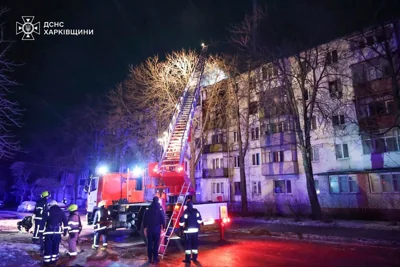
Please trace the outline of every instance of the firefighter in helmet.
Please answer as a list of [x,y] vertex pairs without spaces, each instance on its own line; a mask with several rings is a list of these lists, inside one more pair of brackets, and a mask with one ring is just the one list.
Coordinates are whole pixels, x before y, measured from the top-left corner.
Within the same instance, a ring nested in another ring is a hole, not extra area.
[[82,229],[82,225],[81,222],[80,217],[77,211],[79,207],[75,204],[71,204],[68,208],[69,212],[68,223],[69,241],[68,239],[69,251],[66,253],[70,256],[76,256],[77,254],[77,244],[79,235]]
[[179,226],[184,227],[185,239],[185,260],[182,261],[189,264],[192,257],[193,262],[197,262],[198,254],[198,233],[200,228],[200,224],[202,224],[202,218],[200,213],[197,209],[193,208],[193,202],[188,199],[186,204],[187,208],[183,213],[180,219]]
[[57,201],[53,200],[49,203],[49,207],[48,211],[43,218],[41,226],[41,229],[43,229],[44,243],[44,265],[53,265],[57,262],[59,254],[59,247],[61,240],[61,235],[66,236],[68,228],[68,221],[65,214],[58,205]]
[[43,216],[47,213],[48,207],[47,202],[50,195],[48,191],[45,191],[41,193],[41,198],[36,204],[34,212],[34,220],[35,224],[34,229],[32,240],[35,243],[39,242],[40,244],[40,249],[42,254],[44,248],[43,245],[43,238],[40,234],[40,230],[44,230],[39,228],[43,219]]
[[92,246],[93,249],[98,249],[99,245],[100,237],[102,237],[102,242],[103,248],[102,246],[101,250],[106,250],[107,246],[108,228],[112,221],[111,220],[111,216],[110,211],[109,211],[105,208],[106,202],[103,200],[98,203],[98,205],[99,209],[95,212],[94,221],[93,219],[94,229],[94,242]]

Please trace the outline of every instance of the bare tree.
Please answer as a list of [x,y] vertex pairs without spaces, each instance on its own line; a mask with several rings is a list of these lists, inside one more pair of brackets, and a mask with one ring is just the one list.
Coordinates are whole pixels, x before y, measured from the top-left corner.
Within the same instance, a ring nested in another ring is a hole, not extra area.
[[15,195],[20,197],[20,203],[22,203],[26,194],[31,192],[31,189],[34,187],[31,180],[31,175],[32,171],[28,168],[25,162],[21,162],[19,161],[13,163],[10,168],[12,175],[14,179],[14,184],[12,188],[14,189],[14,193]]
[[[254,92],[258,94],[260,105],[263,115],[265,124],[270,125],[279,117],[290,115],[285,118],[286,129],[295,133],[295,140],[282,140],[281,144],[294,142],[300,151],[307,184],[307,190],[313,218],[321,220],[321,209],[315,189],[312,164],[312,140],[320,139],[329,136],[340,137],[350,133],[355,134],[354,130],[350,126],[348,129],[343,125],[347,116],[354,118],[355,112],[352,106],[352,92],[346,90],[350,82],[347,66],[348,56],[345,43],[338,41],[333,41],[327,44],[314,46],[310,48],[305,48],[299,44],[283,44],[273,50],[266,45],[258,43],[253,45],[251,36],[258,24],[263,19],[264,13],[259,9],[252,18],[248,18],[235,30],[236,38],[232,41],[243,51],[247,51],[252,61],[248,72],[253,69],[258,79],[258,84]],[[249,73],[250,85],[256,83]],[[274,129],[265,129],[270,134],[278,131]],[[345,64],[336,63],[340,60],[345,60]],[[313,131],[317,124],[320,131]],[[330,130],[328,136],[326,130]],[[285,127],[281,127],[283,132]]]
[[[20,118],[22,110],[19,108],[18,103],[10,100],[9,97],[11,91],[10,87],[16,85],[17,83],[11,80],[8,75],[10,74],[17,65],[13,62],[7,59],[7,54],[11,47],[11,41],[5,39],[2,28],[4,26],[0,23],[0,157],[11,158],[15,152],[20,151],[19,142],[15,141],[15,138],[11,131],[13,127],[20,127],[21,125],[18,119]],[[7,12],[7,8],[0,9],[0,16]]]

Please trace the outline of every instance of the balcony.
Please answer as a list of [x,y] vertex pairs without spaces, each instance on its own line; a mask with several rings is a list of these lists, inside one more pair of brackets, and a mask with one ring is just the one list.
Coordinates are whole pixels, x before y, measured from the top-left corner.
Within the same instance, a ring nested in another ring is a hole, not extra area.
[[268,135],[261,135],[260,139],[260,143],[261,147],[280,146],[292,144],[296,144],[296,136],[294,132],[290,132],[286,131],[288,132],[281,132]]
[[356,97],[356,98],[369,97],[376,95],[387,93],[391,94],[392,90],[392,86],[391,77],[386,77],[384,78],[378,79],[361,83],[357,84],[354,84],[354,90]]
[[203,152],[205,154],[210,153],[227,152],[228,150],[228,148],[227,143],[220,143],[218,144],[214,144],[204,145]]
[[228,177],[228,168],[219,168],[215,169],[203,169],[203,178],[221,178]]
[[299,170],[298,169],[298,162],[296,161],[286,161],[284,162],[278,162],[266,163],[262,164],[261,169],[261,171],[262,175],[267,176],[288,175],[294,174],[298,174]]

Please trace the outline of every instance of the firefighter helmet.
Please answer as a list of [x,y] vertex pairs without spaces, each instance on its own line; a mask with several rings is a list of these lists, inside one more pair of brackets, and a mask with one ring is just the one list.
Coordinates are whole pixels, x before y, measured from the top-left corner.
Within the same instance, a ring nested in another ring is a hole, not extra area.
[[51,202],[47,205],[50,207],[54,206],[58,206],[58,204],[56,200],[51,200],[53,201],[49,201]]
[[98,207],[101,207],[106,205],[106,201],[104,200],[103,200],[98,203]]
[[50,195],[48,191],[44,191],[41,193],[41,197],[43,198],[46,197],[50,197],[48,196]]
[[68,208],[69,211],[72,212],[78,210],[78,206],[75,204],[71,204]]

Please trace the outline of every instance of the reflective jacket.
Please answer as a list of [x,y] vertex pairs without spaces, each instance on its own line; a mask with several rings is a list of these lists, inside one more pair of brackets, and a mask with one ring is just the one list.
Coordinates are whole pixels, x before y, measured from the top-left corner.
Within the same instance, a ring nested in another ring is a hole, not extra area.
[[197,209],[193,208],[187,208],[183,213],[183,214],[180,219],[179,225],[183,227],[184,227],[184,233],[197,233],[199,230],[201,222],[202,224],[202,219],[201,215]]
[[41,220],[44,216],[48,210],[47,201],[47,199],[46,198],[42,198],[38,201],[37,201],[34,212],[35,218]]
[[68,218],[68,232],[71,233],[80,233],[82,226],[79,214],[75,211],[73,212],[71,212]]
[[103,206],[96,211],[95,214],[93,222],[94,226],[94,230],[97,231],[106,229],[110,225],[112,221],[110,213],[110,211],[109,211]]
[[59,207],[55,205],[50,208],[45,216],[43,217],[41,226],[39,232],[43,232],[44,235],[55,234],[62,234],[62,233],[67,231],[68,229],[68,221],[64,212]]

